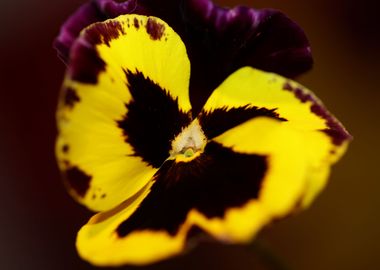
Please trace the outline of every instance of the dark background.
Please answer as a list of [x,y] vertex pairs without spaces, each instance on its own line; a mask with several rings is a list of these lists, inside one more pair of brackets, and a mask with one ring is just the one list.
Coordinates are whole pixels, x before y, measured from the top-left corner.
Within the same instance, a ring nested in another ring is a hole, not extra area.
[[[281,9],[302,26],[310,39],[316,63],[312,71],[300,78],[301,82],[313,90],[348,128],[355,138],[346,155],[333,169],[328,187],[319,197],[309,210],[267,228],[260,234],[259,239],[279,257],[293,269],[315,270],[320,269],[378,269],[380,230],[379,208],[380,202],[379,190],[380,186],[378,137],[379,133],[379,109],[380,45],[377,1],[365,0],[360,1],[342,0],[274,1],[255,0],[226,1],[218,0],[220,4],[232,6],[238,3],[256,7],[271,7]],[[0,1],[0,180],[1,187],[0,206],[0,269],[93,269],[78,258],[74,246],[76,232],[87,220],[91,214],[69,197],[61,183],[54,155],[55,127],[55,111],[57,96],[64,73],[64,65],[58,60],[51,44],[61,24],[83,1],[79,0],[52,1],[44,0]],[[257,266],[259,260],[267,262],[255,252],[246,248],[213,244],[204,244],[184,256],[142,269],[262,269]]]

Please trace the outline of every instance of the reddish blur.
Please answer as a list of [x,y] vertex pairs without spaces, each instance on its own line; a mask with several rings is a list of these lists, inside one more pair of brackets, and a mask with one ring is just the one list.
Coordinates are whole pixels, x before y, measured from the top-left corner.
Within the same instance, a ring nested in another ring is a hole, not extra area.
[[[315,270],[320,269],[378,269],[376,248],[380,240],[380,198],[377,194],[380,187],[380,174],[376,169],[379,149],[376,139],[379,135],[378,104],[380,93],[376,87],[380,81],[380,40],[377,17],[377,0],[352,1],[348,0],[271,1],[257,0],[218,0],[220,4],[231,6],[241,4],[257,7],[271,7],[281,9],[302,26],[310,38],[316,63],[313,71],[300,79],[316,93],[346,126],[355,138],[346,156],[333,169],[329,186],[308,211],[267,228],[259,237],[266,244],[293,269]],[[0,61],[0,176],[2,187],[0,222],[0,269],[50,269],[59,270],[93,269],[78,258],[74,248],[75,234],[92,214],[76,203],[67,195],[61,182],[54,155],[55,125],[55,108],[58,93],[64,72],[64,66],[56,56],[51,43],[61,24],[83,1],[79,0],[53,1],[43,0],[26,0],[16,1],[6,0],[0,2]],[[261,257],[246,248],[213,244],[204,244],[182,257],[144,268],[149,269],[261,269],[266,263]]]

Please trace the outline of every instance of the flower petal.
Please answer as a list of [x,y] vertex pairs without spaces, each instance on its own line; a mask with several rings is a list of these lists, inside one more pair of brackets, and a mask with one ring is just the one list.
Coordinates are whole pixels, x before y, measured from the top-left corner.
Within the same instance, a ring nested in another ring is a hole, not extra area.
[[190,67],[185,48],[179,37],[167,24],[156,18],[137,15],[124,15],[115,19],[93,25],[86,29],[75,43],[59,106],[58,115],[59,137],[57,143],[57,154],[61,170],[65,172],[67,182],[72,193],[79,201],[94,210],[107,210],[117,205],[137,192],[146,184],[169,155],[171,141],[189,122],[190,103],[188,96],[188,86]]
[[[351,137],[340,123],[326,110],[321,102],[308,90],[294,82],[275,74],[267,73],[249,67],[245,67],[237,71],[224,81],[213,93],[207,102],[200,117],[200,123],[204,125],[203,129],[210,134],[219,135],[231,128],[240,124],[247,120],[247,110],[236,114],[240,117],[216,117],[211,121],[202,120],[202,115],[212,115],[220,110],[229,111],[239,108],[251,108],[255,105],[266,113],[260,115],[287,121],[281,121],[281,125],[299,132],[305,143],[304,147],[307,152],[305,159],[310,161],[310,171],[307,178],[310,189],[305,196],[303,204],[307,206],[323,187],[326,182],[328,167],[339,159],[344,152]],[[236,141],[227,146],[237,145],[243,140],[236,137]],[[247,133],[246,140],[255,143],[249,136]],[[268,111],[276,115],[268,115]]]

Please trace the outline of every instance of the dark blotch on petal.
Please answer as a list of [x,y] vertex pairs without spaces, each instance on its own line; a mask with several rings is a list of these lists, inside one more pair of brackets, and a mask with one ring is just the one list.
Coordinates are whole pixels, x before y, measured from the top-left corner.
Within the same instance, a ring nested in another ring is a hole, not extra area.
[[73,108],[75,104],[76,103],[80,101],[80,99],[76,92],[76,90],[68,87],[63,90],[64,92],[64,99],[63,97],[64,104],[70,108]]
[[162,24],[156,21],[156,19],[152,18],[148,18],[148,20],[146,26],[146,30],[147,32],[150,36],[152,40],[160,40],[162,37],[165,30],[165,26]]
[[139,29],[140,25],[139,26],[139,22],[137,18],[134,18],[134,25],[136,29]]
[[66,154],[66,152],[67,154],[70,148],[68,147],[70,146],[66,144],[62,146],[62,152]]
[[280,117],[278,113],[276,113],[276,109],[272,109],[253,107],[246,106],[235,108],[221,108],[214,110],[210,112],[202,112],[199,117],[200,123],[205,134],[208,139],[212,139],[220,135],[228,130],[249,120],[256,117],[263,116],[270,117],[282,121],[288,121],[285,119]]
[[190,118],[188,114],[180,109],[178,105],[178,100],[170,96],[168,92],[138,71],[134,73],[129,70],[125,71],[128,83],[128,87],[133,99],[130,103],[126,104],[128,111],[122,120],[118,121],[119,127],[123,130],[127,142],[132,145],[135,154],[154,167],[159,168],[169,155],[171,147],[171,141],[175,136],[179,134],[183,127],[187,126],[190,122]]
[[71,62],[68,71],[68,73],[72,80],[78,81],[84,83],[96,84],[98,81],[98,74],[105,69],[106,64],[100,57],[94,46],[89,46],[87,41],[83,38],[79,38],[76,42],[73,47],[71,57]]
[[88,175],[79,168],[77,167],[71,167],[65,171],[65,179],[72,190],[74,190],[77,195],[83,198],[86,194],[90,186],[90,182],[92,178],[92,177]]
[[262,181],[267,170],[266,156],[239,154],[216,143],[211,142],[206,146],[205,153],[198,158],[188,163],[182,162],[166,161],[155,176],[155,182],[149,194],[130,218],[120,224],[117,230],[118,235],[122,238],[134,230],[164,230],[173,235],[177,233],[179,227],[185,220],[188,213],[191,209],[196,209],[209,218],[218,217],[223,217],[228,208],[242,206],[250,200],[257,198],[260,190]]
[[117,39],[120,35],[121,34],[125,34],[122,26],[119,22],[115,21],[107,21],[109,22],[99,23],[93,24],[85,33],[85,38],[91,45],[95,45],[99,44],[104,43],[108,46],[110,45],[110,41],[114,39]]

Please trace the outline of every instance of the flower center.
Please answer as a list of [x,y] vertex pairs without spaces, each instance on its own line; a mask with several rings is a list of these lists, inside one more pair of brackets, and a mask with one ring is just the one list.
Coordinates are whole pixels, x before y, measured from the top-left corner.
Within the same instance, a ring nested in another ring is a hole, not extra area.
[[192,160],[200,155],[203,151],[207,142],[207,139],[199,123],[198,119],[195,119],[192,123],[181,131],[172,142],[172,148],[170,152],[170,158],[174,159],[178,162],[182,161],[187,162]]

